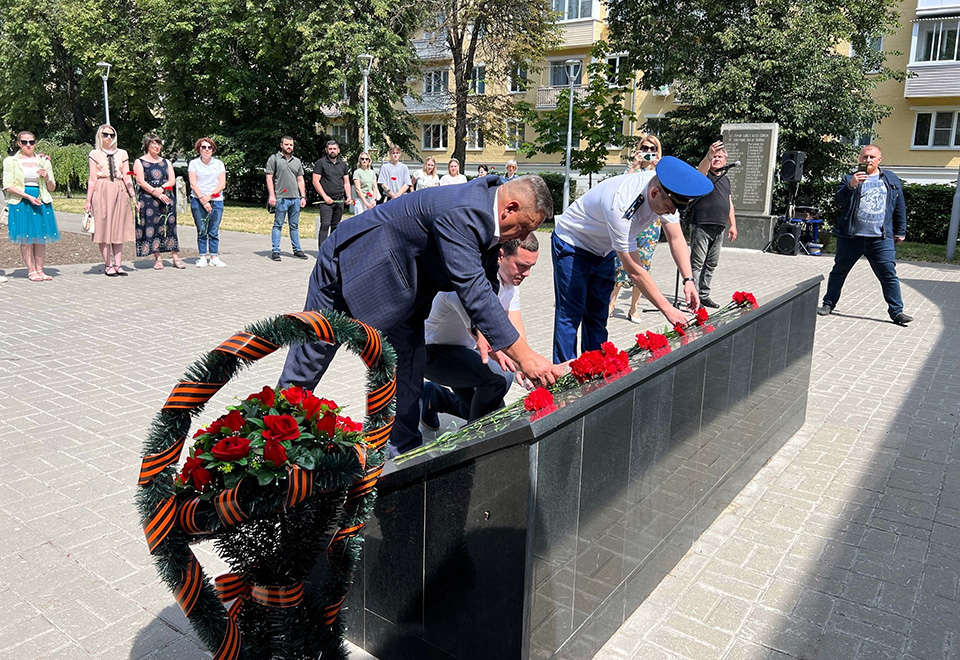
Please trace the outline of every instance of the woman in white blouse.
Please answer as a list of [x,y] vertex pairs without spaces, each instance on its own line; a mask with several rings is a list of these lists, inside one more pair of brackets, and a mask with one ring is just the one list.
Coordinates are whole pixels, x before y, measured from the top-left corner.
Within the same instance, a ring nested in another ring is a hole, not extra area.
[[460,164],[457,158],[451,158],[448,163],[448,174],[443,176],[439,185],[449,185],[467,183],[466,175],[460,174]]
[[413,178],[414,190],[419,190],[431,187],[439,186],[441,180],[436,171],[436,160],[431,156],[424,161],[423,167],[414,173]]
[[188,172],[191,194],[190,199],[191,211],[197,228],[199,257],[196,266],[202,268],[208,265],[222,269],[227,265],[219,258],[219,228],[223,212],[223,201],[222,192],[225,187],[225,168],[222,161],[213,157],[216,150],[216,143],[208,137],[202,137],[195,142],[195,151],[200,155],[189,163]]

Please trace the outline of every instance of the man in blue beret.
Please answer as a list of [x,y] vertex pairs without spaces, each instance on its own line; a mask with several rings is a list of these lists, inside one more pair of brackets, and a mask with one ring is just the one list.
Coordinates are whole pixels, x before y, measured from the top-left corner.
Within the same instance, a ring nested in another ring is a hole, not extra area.
[[554,267],[555,313],[553,344],[553,362],[564,362],[577,357],[577,332],[582,324],[581,351],[597,350],[607,339],[608,304],[615,282],[614,253],[618,256],[625,270],[645,297],[661,311],[671,325],[686,322],[686,316],[666,299],[637,258],[637,245],[633,238],[660,217],[671,253],[683,279],[684,294],[688,308],[694,311],[699,307],[699,298],[692,274],[688,250],[676,210],[713,191],[713,185],[702,173],[676,158],[668,156],[659,161],[655,170],[612,177],[595,186],[575,202],[557,220],[551,248]]

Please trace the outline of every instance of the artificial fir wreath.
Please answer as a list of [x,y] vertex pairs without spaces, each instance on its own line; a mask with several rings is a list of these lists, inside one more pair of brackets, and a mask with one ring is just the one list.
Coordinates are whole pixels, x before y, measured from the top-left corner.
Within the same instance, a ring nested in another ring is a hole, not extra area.
[[[360,531],[371,514],[376,495],[375,486],[385,459],[384,448],[394,419],[395,354],[374,329],[334,311],[287,314],[249,326],[194,363],[177,385],[154,420],[144,447],[137,500],[148,544],[159,571],[200,638],[218,660],[283,657],[288,659],[347,658],[342,645],[343,627],[339,613],[360,554]],[[345,345],[367,364],[367,414],[360,439],[351,421],[332,433],[325,419],[339,411],[331,401],[303,401],[307,396],[300,388],[278,391],[266,388],[196,435],[184,473],[179,478],[175,470],[190,428],[190,420],[225,383],[244,367],[283,346],[319,341]],[[216,589],[209,583],[189,544],[209,538],[233,572],[217,578]],[[293,429],[290,420],[272,420],[277,427],[267,432],[266,417],[291,417],[308,444],[294,447],[288,441]],[[325,550],[327,562],[318,586],[307,593],[303,585]],[[249,455],[239,456],[245,440]],[[215,440],[223,451],[211,453]],[[221,602],[233,602],[228,613]]]

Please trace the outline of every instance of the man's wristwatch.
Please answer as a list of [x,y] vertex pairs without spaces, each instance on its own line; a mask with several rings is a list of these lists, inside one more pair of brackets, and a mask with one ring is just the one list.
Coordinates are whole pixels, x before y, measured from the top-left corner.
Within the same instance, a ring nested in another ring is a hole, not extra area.
[[692,277],[684,277],[681,284],[684,285],[688,282],[695,282],[694,278]]

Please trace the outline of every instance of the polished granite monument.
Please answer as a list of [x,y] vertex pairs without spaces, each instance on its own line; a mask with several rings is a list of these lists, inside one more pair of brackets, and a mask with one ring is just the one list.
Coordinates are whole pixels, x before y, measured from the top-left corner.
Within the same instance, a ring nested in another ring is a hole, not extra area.
[[589,384],[562,399],[560,409],[532,422],[528,416],[461,442],[388,467],[381,478],[375,514],[365,529],[363,558],[344,608],[349,640],[382,660],[558,658],[589,659],[624,622],[761,467],[805,421],[820,277],[799,284],[649,363],[632,363],[634,371],[609,383]]

